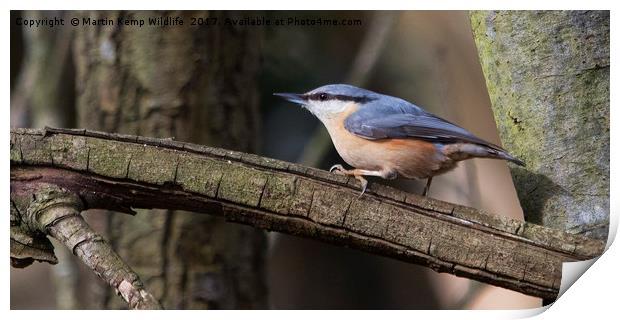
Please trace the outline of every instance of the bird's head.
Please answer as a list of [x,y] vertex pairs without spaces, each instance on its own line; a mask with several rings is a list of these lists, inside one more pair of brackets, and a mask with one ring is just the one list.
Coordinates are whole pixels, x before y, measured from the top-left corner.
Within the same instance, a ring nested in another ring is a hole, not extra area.
[[302,105],[321,120],[330,119],[349,108],[349,107],[362,105],[378,98],[378,94],[371,91],[359,88],[354,86],[343,84],[330,84],[315,89],[303,94],[289,93],[274,93],[274,95],[279,96],[291,102]]

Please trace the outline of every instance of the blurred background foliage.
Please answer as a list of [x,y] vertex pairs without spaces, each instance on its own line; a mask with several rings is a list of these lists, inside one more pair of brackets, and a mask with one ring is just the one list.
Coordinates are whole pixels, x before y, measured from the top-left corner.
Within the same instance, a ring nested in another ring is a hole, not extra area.
[[[260,94],[260,129],[258,154],[326,169],[334,163],[342,163],[321,125],[309,112],[273,97],[272,92],[304,92],[328,83],[349,83],[406,99],[461,125],[481,137],[500,144],[466,12],[442,11],[407,12],[342,11],[336,12],[279,12],[244,12],[251,17],[287,18],[292,16],[313,18],[360,19],[360,26],[283,26],[251,27],[262,29],[260,45],[252,50],[260,50],[260,69],[256,80]],[[266,261],[268,306],[275,309],[431,309],[458,308],[522,308],[540,306],[540,300],[445,274],[438,274],[429,269],[293,236],[269,233]],[[48,28],[25,28],[11,23],[11,127],[76,126],[75,103],[75,70],[71,47],[74,35],[72,26]],[[461,164],[458,169],[435,180],[430,193],[431,197],[472,206],[522,220],[522,213],[506,165],[500,161],[477,159]],[[95,308],[89,301],[97,279],[77,265],[65,272],[54,271],[58,266],[37,264],[23,270],[11,269],[11,309]],[[72,12],[29,12],[11,11],[11,17],[70,16]],[[410,192],[421,192],[422,182],[401,180],[391,183]],[[70,254],[60,254],[61,261],[74,259]],[[87,214],[87,218],[97,227],[97,217]]]

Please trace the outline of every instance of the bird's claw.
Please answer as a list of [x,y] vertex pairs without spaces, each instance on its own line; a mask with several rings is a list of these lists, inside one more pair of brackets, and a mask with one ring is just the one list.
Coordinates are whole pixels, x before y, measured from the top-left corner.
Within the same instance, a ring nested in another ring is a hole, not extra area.
[[361,198],[367,189],[368,181],[360,175],[357,175],[354,171],[354,170],[349,171],[345,170],[343,166],[339,164],[337,164],[330,167],[329,172],[335,173],[333,174],[354,176],[356,180],[360,182],[362,188],[362,192],[360,193],[359,198]]
[[[337,164],[330,167],[329,172],[334,172],[336,174],[341,174],[341,175],[346,171],[342,165],[338,164]],[[336,171],[336,172],[333,171],[337,170]]]
[[368,183],[368,181],[364,178],[361,176],[355,176],[355,179],[359,181],[361,185],[362,189],[362,190],[358,198],[361,198],[364,194],[367,189]]

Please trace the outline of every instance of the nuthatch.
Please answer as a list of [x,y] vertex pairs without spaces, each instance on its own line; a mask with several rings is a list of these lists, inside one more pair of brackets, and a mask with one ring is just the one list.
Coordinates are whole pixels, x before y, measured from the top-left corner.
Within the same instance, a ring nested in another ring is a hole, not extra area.
[[422,195],[427,195],[433,177],[454,169],[459,161],[476,157],[504,159],[523,166],[523,162],[498,146],[478,138],[468,131],[448,121],[436,116],[413,104],[402,99],[343,84],[333,84],[320,87],[304,94],[282,93],[274,94],[294,103],[300,104],[316,116],[326,127],[337,151],[344,161],[355,168],[347,171],[339,164],[332,166],[329,172],[353,176],[360,181],[363,195],[367,186],[367,180],[362,176],[377,176],[386,179],[395,179],[398,175],[411,179],[428,179]]

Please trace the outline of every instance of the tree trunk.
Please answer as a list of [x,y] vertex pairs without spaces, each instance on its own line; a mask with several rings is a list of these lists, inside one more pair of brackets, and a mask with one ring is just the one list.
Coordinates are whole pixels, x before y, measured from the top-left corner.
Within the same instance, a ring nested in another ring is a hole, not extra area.
[[[15,127],[26,126],[41,128],[45,126],[73,126],[75,122],[73,109],[74,101],[74,85],[73,68],[70,57],[71,40],[73,39],[73,27],[58,27],[54,28],[44,27],[22,28],[24,47],[23,58],[21,65],[16,67],[19,71],[11,97],[11,125]],[[66,18],[64,12],[50,11],[25,11],[19,13],[19,16],[30,19],[47,19],[55,17]]]
[[[12,78],[11,107],[11,127],[18,127],[24,126],[42,128],[46,126],[59,127],[75,127],[75,114],[74,110],[75,96],[74,69],[71,57],[71,48],[73,36],[73,26],[49,28],[45,27],[25,28],[12,28],[12,41],[23,41],[23,49],[15,52],[11,43],[11,72],[18,70]],[[80,309],[77,278],[78,268],[78,262],[70,251],[60,246],[56,253],[59,257],[59,263],[51,269],[57,309]],[[67,13],[55,11],[11,11],[12,19],[19,17],[33,19],[42,19],[58,17],[66,19]],[[19,31],[13,35],[15,29]]]
[[[92,18],[112,18],[146,19],[153,16],[183,16],[185,24],[179,27],[122,27],[116,26],[79,28],[75,49],[78,90],[78,123],[80,127],[115,132],[163,137],[244,151],[256,151],[258,124],[257,89],[254,80],[258,69],[259,57],[257,47],[260,36],[259,28],[207,27],[189,27],[189,12],[95,12],[84,13]],[[165,308],[263,308],[267,306],[264,279],[265,238],[263,232],[247,227],[232,225],[210,216],[170,210],[154,210],[151,214],[140,213],[134,217],[118,214],[112,215],[108,222],[108,238],[116,250],[140,276],[149,290],[159,299]],[[118,308],[125,304],[108,290],[101,307]],[[192,12],[192,16],[224,18],[235,13]]]
[[475,11],[470,14],[472,27],[500,135],[506,149],[528,163],[526,168],[512,168],[511,170],[526,220],[552,227],[601,239],[607,239],[609,219],[609,54],[609,11],[513,11],[499,12]]

